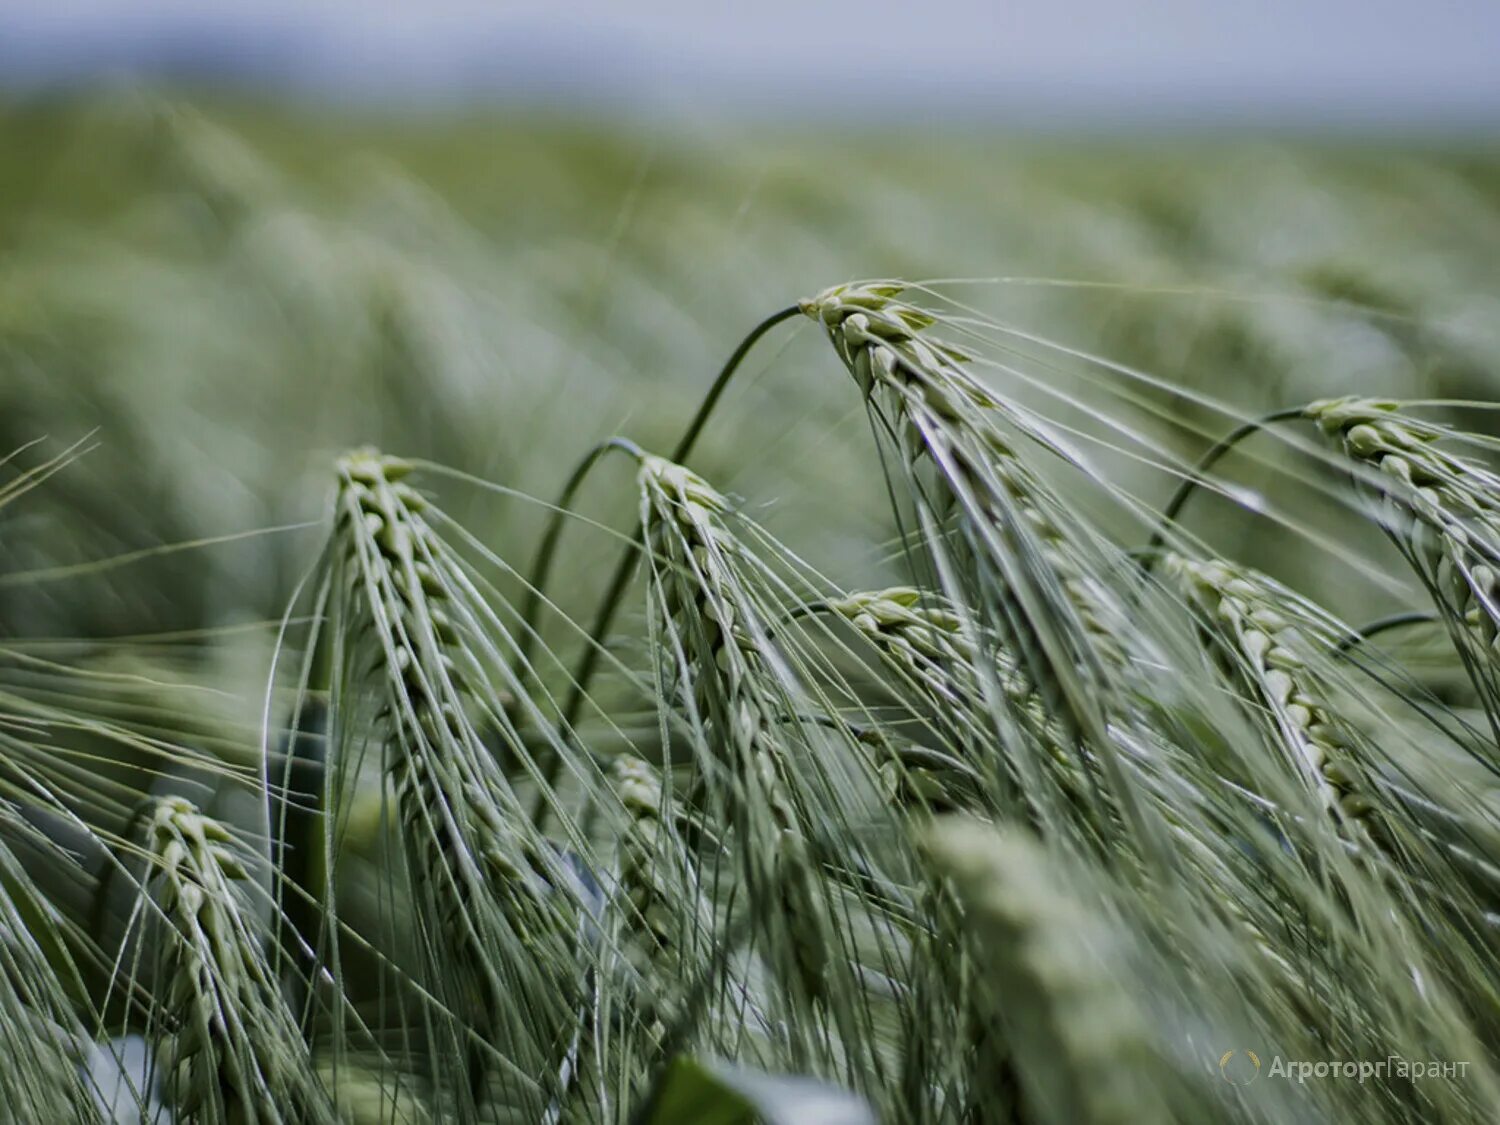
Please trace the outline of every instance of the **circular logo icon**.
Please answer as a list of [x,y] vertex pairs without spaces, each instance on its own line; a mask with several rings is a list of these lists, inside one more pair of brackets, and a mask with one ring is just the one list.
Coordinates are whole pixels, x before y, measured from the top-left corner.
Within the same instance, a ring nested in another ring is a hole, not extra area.
[[1243,1061],[1234,1061],[1241,1052],[1231,1050],[1224,1053],[1219,1061],[1219,1069],[1224,1080],[1232,1085],[1239,1086],[1249,1085],[1259,1077],[1262,1065],[1259,1057],[1252,1051],[1247,1050],[1241,1053],[1248,1059],[1248,1064]]

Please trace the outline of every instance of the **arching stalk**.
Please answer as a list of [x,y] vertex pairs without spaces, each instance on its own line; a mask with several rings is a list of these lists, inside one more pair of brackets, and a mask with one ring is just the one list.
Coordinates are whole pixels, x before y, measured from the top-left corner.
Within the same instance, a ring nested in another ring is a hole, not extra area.
[[1357,628],[1337,644],[1335,651],[1341,655],[1387,631],[1418,624],[1428,624],[1437,622],[1441,619],[1437,613],[1423,611],[1406,611],[1382,617]]
[[595,445],[578,464],[560,492],[554,505],[526,582],[525,598],[521,612],[521,625],[517,655],[517,673],[523,684],[529,679],[530,658],[535,648],[538,632],[536,619],[543,600],[543,591],[548,581],[566,518],[571,515],[574,498],[594,467],[610,451],[621,450],[638,459],[644,454],[635,443],[616,435]]
[[1147,544],[1140,553],[1143,573],[1149,574],[1165,543],[1168,527],[1176,523],[1185,504],[1203,483],[1206,475],[1223,457],[1245,439],[1279,422],[1304,417],[1305,406],[1277,410],[1242,424],[1220,439],[1202,455],[1189,475],[1182,480],[1174,493],[1162,510],[1160,518]]
[[[561,726],[566,729],[576,721],[587,697],[588,688],[597,669],[603,638],[611,626],[632,573],[637,554],[642,544],[642,528],[637,524],[629,545],[620,557],[588,634],[593,643],[586,646],[572,675],[572,685],[561,712]],[[724,391],[751,349],[772,328],[801,314],[800,306],[792,305],[768,316],[747,334],[724,364],[670,457],[671,462],[681,463],[690,455]],[[543,784],[531,810],[534,820],[545,813],[545,794],[556,782],[563,763],[559,757],[552,755],[544,763]]]

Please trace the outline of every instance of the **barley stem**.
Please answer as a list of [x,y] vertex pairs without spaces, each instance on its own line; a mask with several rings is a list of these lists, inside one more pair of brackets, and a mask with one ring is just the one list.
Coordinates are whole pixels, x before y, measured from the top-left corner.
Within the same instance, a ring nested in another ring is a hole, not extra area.
[[[585,704],[589,687],[597,670],[601,650],[630,580],[642,545],[643,528],[637,523],[629,544],[620,557],[588,633],[592,641],[585,648],[571,677],[571,686],[561,713],[561,724],[565,731],[570,730]],[[772,328],[801,314],[801,306],[793,305],[774,313],[755,326],[740,343],[721,369],[670,457],[671,462],[681,463],[691,454],[720,397],[750,350]],[[562,767],[561,757],[552,754],[543,760],[543,789],[534,802],[531,811],[539,826],[544,824],[547,811],[544,800],[545,791],[556,783]]]
[[1430,624],[1441,620],[1439,615],[1429,611],[1406,611],[1392,614],[1375,620],[1358,627],[1337,643],[1336,648],[1337,653],[1344,653],[1364,643],[1385,632],[1418,624]]
[[1206,475],[1220,460],[1243,440],[1278,422],[1303,418],[1305,407],[1294,407],[1277,410],[1242,424],[1220,439],[1204,453],[1188,475],[1181,481],[1161,512],[1157,525],[1142,552],[1143,556],[1142,572],[1149,575],[1165,543],[1169,528],[1177,522],[1183,508],[1204,482]]
[[537,620],[557,547],[567,520],[571,515],[574,498],[592,470],[607,453],[618,450],[628,453],[638,460],[643,454],[639,447],[627,439],[616,436],[595,445],[576,466],[555,501],[526,582],[525,597],[520,614],[521,622],[516,662],[517,674],[523,689],[530,674],[530,657],[538,640]]
[[266,793],[271,812],[273,871],[278,873],[276,895],[282,930],[278,959],[288,957],[292,967],[285,975],[295,1010],[302,1008],[309,991],[306,986],[312,967],[307,951],[315,953],[321,941],[320,929],[324,921],[321,886],[330,877],[322,854],[328,718],[325,704],[309,695],[298,708],[282,742],[285,765],[279,787]]

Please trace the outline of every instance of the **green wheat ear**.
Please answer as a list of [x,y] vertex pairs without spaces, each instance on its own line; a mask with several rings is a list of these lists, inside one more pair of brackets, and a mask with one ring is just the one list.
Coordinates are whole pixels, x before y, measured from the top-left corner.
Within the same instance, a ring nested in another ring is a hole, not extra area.
[[442,1006],[433,1017],[445,1044],[439,1066],[452,1100],[468,1114],[484,1098],[491,1071],[499,1078],[505,1103],[542,1115],[559,1098],[570,1023],[582,988],[575,881],[551,844],[541,838],[477,729],[478,716],[486,717],[503,737],[516,738],[499,697],[477,666],[459,667],[463,639],[481,637],[492,624],[458,561],[428,520],[429,502],[404,480],[411,467],[401,460],[362,450],[340,461],[336,525],[335,615],[347,663],[338,677],[374,707],[373,735],[381,744],[400,815],[407,884],[421,909],[413,920],[422,954],[422,982]]
[[974,1080],[993,1079],[986,1071],[1012,1070],[1023,1088],[1023,1103],[1048,1122],[1113,1123],[1170,1120],[1168,1104],[1159,1088],[1161,1065],[1151,1041],[1150,1026],[1125,982],[1117,950],[1120,940],[1109,918],[1096,915],[1064,888],[1070,885],[1055,859],[1017,829],[997,830],[972,822],[944,819],[927,832],[926,845],[934,867],[952,883],[964,912],[955,937],[977,966],[964,1001],[976,1007],[975,1029],[989,1027],[989,1055],[976,1062]]
[[798,990],[808,1002],[822,997],[827,983],[826,906],[818,897],[803,823],[797,810],[795,783],[783,741],[776,736],[774,690],[766,687],[767,626],[746,594],[739,559],[745,550],[721,518],[729,507],[725,498],[690,470],[658,457],[643,457],[639,474],[646,541],[666,565],[659,583],[661,603],[693,669],[690,706],[715,727],[729,782],[720,790],[728,797],[729,814],[741,837],[742,872],[753,900],[773,902],[785,928],[770,947],[789,955],[778,967],[785,987]]
[[1218,560],[1199,562],[1168,554],[1163,568],[1204,611],[1205,628],[1219,637],[1233,656],[1232,665],[1252,692],[1251,717],[1264,720],[1272,739],[1316,801],[1347,830],[1368,842],[1375,808],[1361,774],[1368,768],[1370,753],[1363,736],[1340,718],[1319,673],[1319,663],[1331,664],[1331,652],[1342,630],[1312,604],[1256,572]]
[[1500,638],[1500,474],[1477,459],[1448,452],[1441,443],[1455,440],[1487,445],[1483,439],[1415,418],[1394,402],[1345,397],[1313,403],[1304,411],[1359,471],[1356,483],[1375,499],[1377,519],[1421,577],[1454,638],[1468,656],[1464,665],[1494,723],[1500,720],[1500,682],[1496,670]]
[[182,1121],[284,1123],[337,1121],[332,1102],[317,1077],[297,1023],[285,1003],[265,957],[266,937],[245,900],[246,869],[229,831],[182,798],[166,798],[157,804],[146,826],[152,866],[147,881],[174,933],[162,952],[160,970],[167,989],[166,1009],[173,1029],[161,1045],[170,1101]]

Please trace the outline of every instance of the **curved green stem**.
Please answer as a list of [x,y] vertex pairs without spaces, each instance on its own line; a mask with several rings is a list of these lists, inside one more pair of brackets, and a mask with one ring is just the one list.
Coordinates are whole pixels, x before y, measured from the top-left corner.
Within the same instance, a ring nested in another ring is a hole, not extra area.
[[673,462],[682,462],[689,456],[725,389],[745,357],[758,341],[772,328],[803,313],[799,305],[792,305],[767,317],[749,332],[724,364],[670,458]]
[[517,652],[517,676],[523,688],[529,673],[531,656],[538,640],[537,619],[543,599],[543,590],[549,579],[556,552],[567,517],[572,515],[572,505],[577,493],[593,468],[609,452],[619,450],[629,453],[638,460],[645,454],[633,441],[617,436],[596,444],[578,464],[558,495],[526,581],[526,593],[521,612],[521,629]]
[[1411,625],[1431,623],[1440,620],[1438,614],[1426,611],[1407,611],[1389,615],[1375,620],[1357,628],[1339,641],[1335,648],[1335,653],[1342,654],[1386,631]]
[[1298,418],[1304,414],[1305,407],[1299,406],[1279,410],[1244,423],[1220,439],[1204,453],[1189,475],[1183,479],[1163,510],[1152,536],[1141,553],[1145,555],[1142,571],[1148,574],[1165,543],[1168,527],[1176,522],[1185,504],[1203,483],[1205,476],[1220,459],[1246,438],[1275,423]]
[[[592,641],[585,649],[573,673],[571,687],[560,716],[562,728],[570,728],[577,719],[588,697],[588,688],[596,672],[604,641],[632,575],[637,553],[642,545],[643,528],[637,523],[630,543],[620,557],[588,634]],[[747,334],[724,364],[670,457],[673,462],[682,462],[689,456],[728,384],[753,346],[772,328],[803,313],[798,305],[792,305],[768,316]],[[546,803],[546,794],[555,785],[562,767],[562,758],[554,752],[545,764],[542,773],[543,785],[532,807],[533,820],[539,822]]]
[[788,623],[799,620],[803,618],[816,616],[831,611],[829,600],[825,598],[820,598],[809,602],[805,602],[792,607],[784,615],[784,620]]

